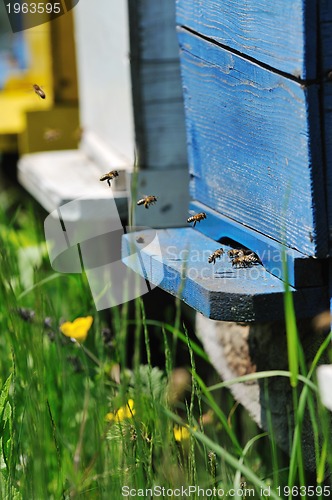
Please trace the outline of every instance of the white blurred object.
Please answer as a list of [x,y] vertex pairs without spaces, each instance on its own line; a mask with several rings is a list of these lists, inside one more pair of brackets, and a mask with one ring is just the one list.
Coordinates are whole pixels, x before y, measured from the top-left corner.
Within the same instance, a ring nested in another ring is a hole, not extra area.
[[92,160],[99,164],[102,170],[124,167],[132,168],[134,161],[135,140],[134,135],[134,123],[131,88],[129,33],[129,23],[127,2],[115,2],[107,0],[99,0],[98,2],[82,1],[74,8],[75,33],[77,53],[77,63],[79,87],[81,125],[83,129],[82,148]]
[[317,375],[319,391],[322,403],[327,408],[332,412],[332,365],[322,365],[317,368]]

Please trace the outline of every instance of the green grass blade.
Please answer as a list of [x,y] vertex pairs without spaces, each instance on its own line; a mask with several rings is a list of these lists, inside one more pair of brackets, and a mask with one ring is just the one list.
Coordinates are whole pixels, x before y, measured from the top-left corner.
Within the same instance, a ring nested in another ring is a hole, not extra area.
[[[243,449],[242,455],[239,459],[239,463],[244,465],[244,460],[246,456],[252,447],[258,440],[268,436],[268,432],[264,432],[255,436],[248,441]],[[234,486],[235,490],[240,488],[241,476],[241,471],[237,469],[234,479]]]
[[[208,387],[208,391],[212,391],[231,386],[238,383],[243,383],[256,380],[274,377],[282,377],[291,378],[291,372],[286,370],[268,370],[270,371],[257,372],[246,375],[239,377],[233,378],[229,380],[219,383],[215,384],[212,386]],[[307,377],[298,374],[298,380],[302,382],[310,388],[310,389],[316,393],[318,393],[318,389],[316,385]]]
[[207,387],[199,375],[195,372],[195,379],[203,393],[209,403],[210,408],[214,411],[216,415],[219,419],[222,424],[225,431],[229,437],[235,448],[238,454],[241,455],[242,453],[242,449],[240,444],[238,440],[235,435],[230,428],[226,417],[223,412],[210,393]]
[[[268,488],[268,485],[263,481],[249,468],[242,463],[226,450],[200,431],[196,431],[195,429],[189,428],[189,432],[198,440],[205,444],[207,448],[213,451],[221,458],[235,471],[240,471],[246,479],[252,483],[256,488],[259,492],[264,488]],[[163,411],[173,420],[180,425],[183,425],[183,421],[179,417],[163,407]],[[283,500],[271,489],[269,498],[276,500]]]
[[[294,432],[293,441],[293,445],[291,451],[289,473],[289,477],[288,481],[289,485],[293,485],[295,481],[296,477],[297,463],[297,459],[298,447],[301,446],[301,429],[303,417],[308,396],[309,389],[308,385],[305,385],[302,390],[300,395],[298,404],[297,409],[297,417]],[[319,348],[311,364],[307,377],[309,379],[311,378],[318,363],[320,359],[324,352],[330,344],[332,337],[332,333],[331,331]]]
[[285,285],[284,298],[285,321],[286,325],[287,346],[289,369],[291,373],[290,382],[292,387],[296,387],[298,382],[299,367],[298,350],[298,336],[293,298],[288,283],[288,267],[285,250],[282,257],[283,259],[283,273]]
[[[186,344],[187,344],[187,340],[186,335],[176,328],[166,323],[160,322],[162,321],[152,320],[146,319],[145,324],[149,326],[154,326],[162,328],[176,337]],[[205,352],[198,344],[191,340],[191,347],[194,352],[203,359],[209,363],[209,358]],[[129,319],[128,324],[135,324],[135,322]]]

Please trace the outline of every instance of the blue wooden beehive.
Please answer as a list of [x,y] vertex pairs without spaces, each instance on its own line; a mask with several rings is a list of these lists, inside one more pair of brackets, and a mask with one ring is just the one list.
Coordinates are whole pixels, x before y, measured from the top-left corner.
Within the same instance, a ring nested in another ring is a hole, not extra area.
[[[331,188],[332,106],[332,0],[275,0],[250,0],[246,2],[225,0],[177,0],[178,36],[185,107],[189,161],[191,208],[196,212],[205,212],[208,217],[193,228],[141,232],[141,244],[137,244],[137,235],[126,235],[124,242],[124,254],[139,250],[141,257],[136,268],[144,277],[182,299],[210,318],[234,321],[263,321],[281,318],[283,314],[283,295],[286,281],[292,291],[298,316],[309,317],[328,307],[328,263],[332,216],[329,192]],[[226,250],[238,246],[245,246],[259,255],[262,264],[249,269],[233,269]],[[208,255],[221,246],[226,252],[217,264],[208,264]],[[287,258],[288,274],[283,273],[282,258]]]

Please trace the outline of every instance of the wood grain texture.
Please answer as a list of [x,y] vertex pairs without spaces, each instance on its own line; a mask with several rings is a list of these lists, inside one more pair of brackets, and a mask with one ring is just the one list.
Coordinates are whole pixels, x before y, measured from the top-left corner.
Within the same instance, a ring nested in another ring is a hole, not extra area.
[[276,0],[272,2],[268,0],[249,0],[245,1],[223,0],[177,0],[177,23],[193,30],[243,54],[251,57],[281,71],[303,79],[311,79],[316,77],[316,33],[317,27],[316,2],[311,0]]
[[184,90],[192,198],[229,217],[310,256],[325,257],[327,253],[327,228],[321,148],[322,148],[317,85],[305,86],[254,64],[180,28],[181,64]]
[[140,168],[149,169],[187,168],[187,158],[185,128],[184,107],[180,72],[179,49],[177,41],[175,21],[175,5],[174,0],[166,0],[162,2],[156,2],[152,0],[129,0],[130,25],[131,67],[136,143],[139,157]]
[[[284,287],[281,281],[270,274],[260,265],[250,269],[233,269],[226,252],[216,265],[207,263],[208,255],[221,246],[218,243],[190,228],[185,229],[149,230],[124,235],[122,239],[122,259],[135,271],[148,280],[181,299],[195,309],[211,319],[230,321],[270,321],[283,319],[284,313],[283,299]],[[298,317],[311,317],[328,306],[327,289],[314,287],[298,291],[292,289],[295,307]],[[138,252],[137,259],[126,259],[134,253]],[[137,238],[143,238],[143,243],[137,243]],[[225,253],[230,247],[224,246]]]

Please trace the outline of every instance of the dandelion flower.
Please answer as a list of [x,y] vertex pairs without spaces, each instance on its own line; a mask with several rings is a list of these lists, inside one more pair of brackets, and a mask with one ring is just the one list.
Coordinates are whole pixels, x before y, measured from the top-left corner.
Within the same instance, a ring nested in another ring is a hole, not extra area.
[[190,432],[188,426],[183,426],[175,425],[173,429],[173,431],[174,437],[177,442],[185,441],[189,439],[190,435]]
[[89,316],[85,317],[80,317],[76,319],[72,322],[68,321],[64,323],[60,326],[60,330],[65,336],[70,337],[74,341],[76,341],[80,343],[85,341],[89,330],[91,327],[93,320],[93,316]]
[[125,405],[121,407],[115,412],[111,412],[106,415],[106,420],[110,422],[115,422],[119,423],[125,420],[132,418],[135,414],[134,403],[133,399],[129,399],[126,405]]

